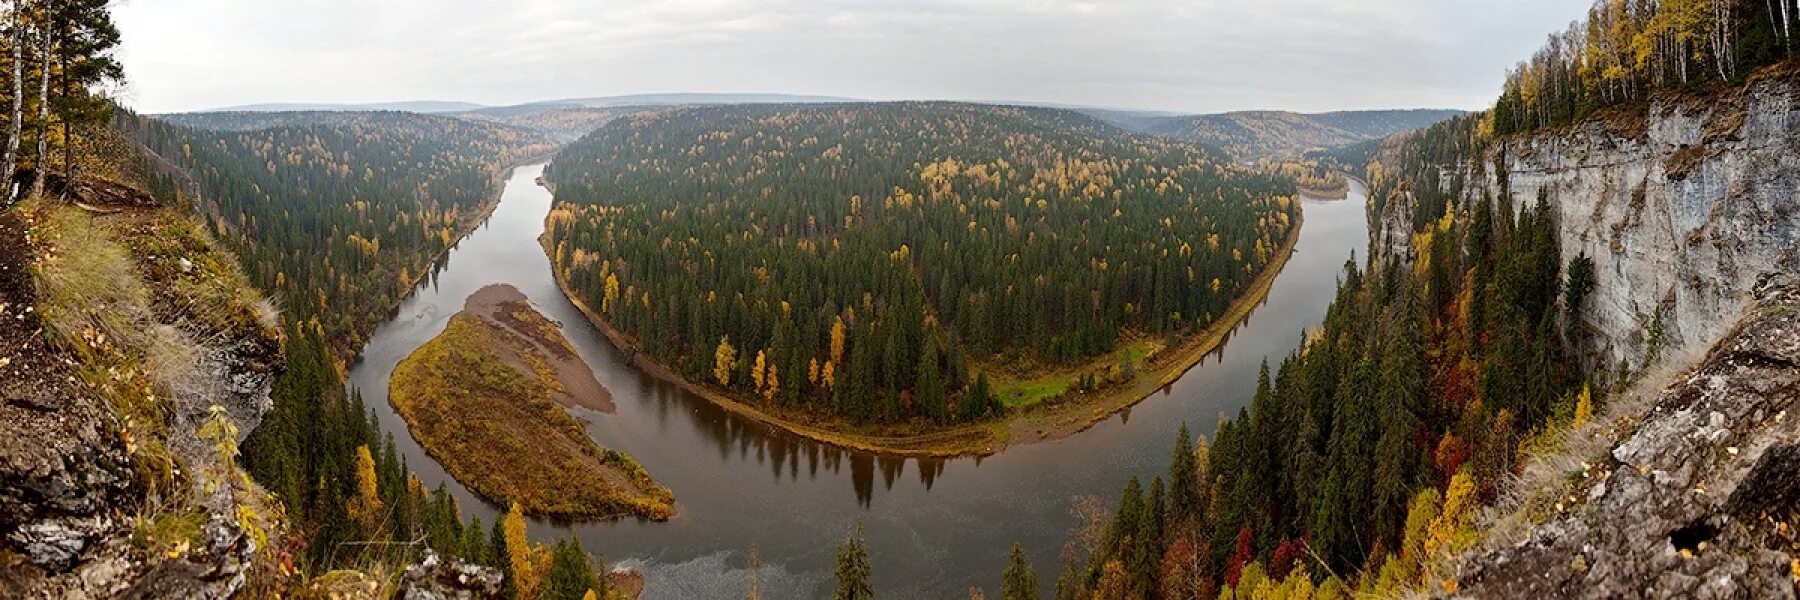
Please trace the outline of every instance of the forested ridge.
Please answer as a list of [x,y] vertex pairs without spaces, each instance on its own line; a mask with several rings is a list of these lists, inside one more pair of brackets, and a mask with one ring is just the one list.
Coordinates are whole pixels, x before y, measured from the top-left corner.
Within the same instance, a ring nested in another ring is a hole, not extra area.
[[[549,167],[558,200],[549,220],[548,245],[560,278],[648,354],[688,378],[771,407],[857,423],[944,423],[985,419],[1002,409],[986,381],[987,369],[1023,372],[1093,360],[1143,339],[1175,339],[1207,324],[1241,294],[1299,223],[1291,182],[1237,169],[1188,144],[1130,134],[1070,111],[945,103],[896,103],[807,106],[735,106],[680,109],[618,121],[569,146]],[[1125,352],[1108,373],[1082,380],[1083,387],[1126,378],[1144,357]]]
[[128,135],[191,178],[192,189],[218,235],[232,242],[254,284],[280,296],[282,308],[300,321],[318,320],[339,356],[354,356],[369,333],[431,268],[431,262],[483,216],[483,208],[499,193],[493,180],[502,167],[549,151],[553,146],[535,133],[496,124],[408,113],[371,113],[315,113],[318,123],[249,130],[205,130],[168,124],[151,117],[133,116],[119,120]]
[[1420,128],[1462,114],[1455,110],[1414,109],[1400,110],[1346,111],[1312,114],[1277,111],[1249,111],[1215,114],[1144,118],[1133,123],[1138,131],[1175,138],[1222,149],[1239,161],[1295,158],[1308,151],[1327,149],[1380,138],[1400,132]]

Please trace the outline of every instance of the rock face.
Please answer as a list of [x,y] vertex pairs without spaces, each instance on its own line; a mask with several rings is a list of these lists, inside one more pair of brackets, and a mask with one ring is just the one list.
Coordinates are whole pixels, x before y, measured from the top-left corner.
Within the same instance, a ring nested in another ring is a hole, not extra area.
[[1466,200],[1509,193],[1515,209],[1530,205],[1542,195],[1556,215],[1564,258],[1585,254],[1593,260],[1598,283],[1580,314],[1587,355],[1596,358],[1596,371],[1611,368],[1626,360],[1635,368],[1643,364],[1653,323],[1660,322],[1665,348],[1702,348],[1723,334],[1748,302],[1751,287],[1764,272],[1800,272],[1800,151],[1800,76],[1790,72],[1766,76],[1741,89],[1700,98],[1666,98],[1653,102],[1646,115],[1592,120],[1572,128],[1546,131],[1500,144],[1466,174]]
[[1800,442],[1800,278],[1784,275],[1765,278],[1751,290],[1756,302],[1695,370],[1666,388],[1632,434],[1611,449],[1608,463],[1594,466],[1605,473],[1577,507],[1532,529],[1529,539],[1518,546],[1471,557],[1462,566],[1458,597],[1635,597],[1756,598],[1795,597],[1800,574],[1794,571],[1800,542]]
[[479,565],[468,564],[452,557],[443,557],[427,549],[422,559],[403,573],[396,597],[405,600],[468,600],[494,598],[500,598],[502,575],[497,570]]
[[[265,331],[242,331],[200,356],[201,386],[170,391],[167,407],[171,413],[168,446],[181,456],[180,488],[161,491],[151,503],[135,464],[132,443],[109,404],[77,376],[82,358],[51,344],[36,310],[37,293],[27,269],[35,255],[18,212],[0,210],[0,598],[83,598],[87,597],[220,598],[232,596],[244,587],[257,544],[240,522],[237,506],[257,503],[255,492],[238,497],[241,488],[231,485],[207,486],[205,474],[219,466],[217,451],[196,436],[195,429],[214,404],[225,408],[245,436],[268,408],[271,382],[282,365],[279,341]],[[203,518],[191,545],[172,553],[146,549],[131,539],[147,506],[190,510]]]

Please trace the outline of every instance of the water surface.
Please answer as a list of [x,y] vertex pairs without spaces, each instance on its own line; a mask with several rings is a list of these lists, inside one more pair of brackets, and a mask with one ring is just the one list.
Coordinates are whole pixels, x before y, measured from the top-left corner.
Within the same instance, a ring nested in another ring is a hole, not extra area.
[[599,444],[631,454],[676,495],[678,515],[667,523],[626,521],[572,525],[535,522],[531,532],[540,538],[572,531],[609,562],[641,569],[649,580],[645,598],[742,598],[747,550],[755,545],[762,560],[767,598],[828,597],[835,546],[859,519],[868,533],[876,589],[885,598],[962,598],[973,584],[996,596],[1007,552],[1015,541],[1023,544],[1047,592],[1053,587],[1075,497],[1096,496],[1111,504],[1128,478],[1165,474],[1175,433],[1184,420],[1200,435],[1249,402],[1261,361],[1276,363],[1299,345],[1304,329],[1321,322],[1345,261],[1367,244],[1364,186],[1353,180],[1348,201],[1303,201],[1305,219],[1297,249],[1262,305],[1234,331],[1229,341],[1168,388],[1083,433],[1056,441],[1015,446],[992,457],[948,460],[887,458],[839,450],[748,422],[636,369],[560,294],[538,241],[551,201],[549,192],[534,184],[544,165],[516,168],[491,219],[454,248],[438,268],[373,336],[349,374],[415,471],[429,487],[445,481],[469,512],[491,524],[496,511],[456,484],[418,446],[386,401],[388,377],[400,359],[441,331],[471,293],[491,283],[509,283],[524,293],[540,311],[556,321],[614,399],[616,414],[574,409]]

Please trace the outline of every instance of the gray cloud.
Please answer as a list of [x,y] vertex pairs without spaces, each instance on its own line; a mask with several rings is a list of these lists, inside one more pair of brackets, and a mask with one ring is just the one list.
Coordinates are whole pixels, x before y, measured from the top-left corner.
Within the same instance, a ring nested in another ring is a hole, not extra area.
[[310,0],[301,3],[228,0],[129,0],[116,8],[129,81],[124,100],[140,110],[163,112],[262,102],[362,102],[437,99],[499,104],[568,97],[648,92],[790,92],[891,99],[1023,100],[1199,112],[1267,108],[1313,111],[1349,108],[1438,106],[1476,108],[1491,100],[1505,68],[1534,50],[1546,34],[1585,12],[1585,0],[983,0],[616,0],[589,2],[567,0]]

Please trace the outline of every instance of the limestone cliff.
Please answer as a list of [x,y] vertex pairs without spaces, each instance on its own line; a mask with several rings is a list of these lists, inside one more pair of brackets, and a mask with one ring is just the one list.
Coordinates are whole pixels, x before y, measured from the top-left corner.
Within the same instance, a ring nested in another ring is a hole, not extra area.
[[[1519,497],[1549,497],[1543,506],[1495,508],[1480,527],[1518,516],[1526,526],[1497,535],[1453,561],[1457,585],[1433,592],[1475,597],[1793,597],[1800,577],[1795,519],[1800,517],[1800,429],[1792,422],[1800,403],[1800,165],[1800,74],[1791,68],[1768,72],[1738,88],[1701,95],[1663,95],[1641,109],[1619,109],[1574,125],[1491,140],[1468,162],[1427,166],[1413,182],[1438,180],[1436,190],[1415,190],[1401,184],[1371,216],[1372,255],[1407,262],[1415,256],[1411,228],[1421,192],[1449,194],[1462,212],[1488,198],[1518,210],[1542,201],[1552,214],[1564,260],[1586,255],[1595,266],[1596,285],[1569,327],[1590,371],[1605,377],[1626,364],[1652,389],[1643,405],[1618,399],[1604,432],[1576,431],[1592,438],[1537,457],[1555,470],[1542,494],[1519,481],[1508,484]],[[1673,381],[1650,379],[1659,356],[1664,370],[1683,370]],[[1383,150],[1392,161],[1406,142],[1402,138]],[[1702,355],[1694,366],[1668,357]]]
[[1482,163],[1469,168],[1465,197],[1510,194],[1513,206],[1523,207],[1544,197],[1556,215],[1564,258],[1585,254],[1593,260],[1598,283],[1579,316],[1588,355],[1606,362],[1593,364],[1600,371],[1625,361],[1642,366],[1655,328],[1666,350],[1703,348],[1728,330],[1749,301],[1752,284],[1765,272],[1800,272],[1800,75],[1778,71],[1733,91],[1700,97],[1665,97],[1650,104],[1646,113],[1589,120],[1580,125],[1507,139],[1489,147]]

